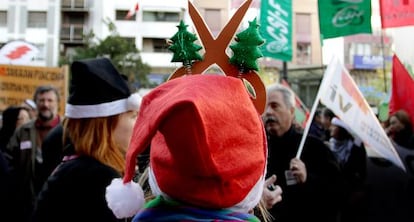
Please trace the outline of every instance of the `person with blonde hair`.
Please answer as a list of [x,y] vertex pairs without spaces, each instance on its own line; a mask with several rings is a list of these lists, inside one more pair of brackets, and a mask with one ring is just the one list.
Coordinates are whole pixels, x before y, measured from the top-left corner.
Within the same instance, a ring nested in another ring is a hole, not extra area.
[[137,94],[132,94],[125,79],[120,75],[109,59],[103,58],[74,61],[71,66],[72,76],[70,90],[70,95],[66,104],[65,117],[63,121],[63,134],[66,139],[70,138],[70,142],[65,149],[65,156],[62,162],[49,177],[42,190],[38,196],[33,216],[33,221],[119,221],[107,206],[105,200],[105,189],[112,179],[123,175],[125,167],[125,156],[140,105],[141,97]]

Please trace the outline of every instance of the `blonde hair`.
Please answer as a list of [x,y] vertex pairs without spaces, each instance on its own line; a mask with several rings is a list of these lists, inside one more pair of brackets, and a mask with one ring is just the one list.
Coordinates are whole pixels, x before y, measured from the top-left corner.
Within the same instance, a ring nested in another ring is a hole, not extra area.
[[119,115],[114,115],[114,116],[94,118],[88,118],[76,119],[68,118],[63,120],[64,135],[68,136],[75,149],[76,154],[86,156],[90,156],[104,164],[116,169],[122,176],[124,174],[125,162],[125,153],[119,145],[117,145],[113,137],[113,131],[118,123],[119,119]]

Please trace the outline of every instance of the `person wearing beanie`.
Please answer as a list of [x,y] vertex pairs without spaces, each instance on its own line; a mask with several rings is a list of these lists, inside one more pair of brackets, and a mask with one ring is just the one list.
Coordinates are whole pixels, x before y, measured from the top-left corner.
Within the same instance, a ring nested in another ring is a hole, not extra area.
[[355,134],[346,123],[337,117],[333,117],[331,121],[330,132],[331,130],[331,137],[329,141],[330,148],[336,158],[337,161],[340,168],[341,180],[342,178],[341,190],[343,194],[343,198],[340,202],[340,221],[343,222],[366,221],[367,209],[367,192],[366,188],[367,172],[367,154],[363,143]]
[[[119,221],[108,207],[105,200],[105,189],[111,182],[113,178],[121,177],[124,174],[125,157],[135,120],[139,109],[141,97],[136,93],[131,93],[126,81],[116,69],[109,59],[105,58],[84,59],[71,63],[71,73],[70,94],[66,105],[65,118],[62,125],[63,126],[64,143],[69,146],[64,148],[66,155],[58,167],[52,172],[37,198],[36,205],[32,220],[34,222],[43,222],[43,221]],[[70,143],[65,143],[65,140],[70,139]]]
[[[260,115],[254,106],[241,79],[229,76],[200,74],[180,77],[162,84],[143,97],[141,108],[134,128],[127,156],[126,170],[123,178],[114,179],[107,189],[106,198],[109,206],[118,218],[134,216],[133,221],[259,221],[251,212],[260,202],[265,184],[267,149],[266,136]],[[144,196],[140,187],[132,181],[136,164],[137,156],[145,151],[150,143],[149,183],[155,198],[144,205]]]

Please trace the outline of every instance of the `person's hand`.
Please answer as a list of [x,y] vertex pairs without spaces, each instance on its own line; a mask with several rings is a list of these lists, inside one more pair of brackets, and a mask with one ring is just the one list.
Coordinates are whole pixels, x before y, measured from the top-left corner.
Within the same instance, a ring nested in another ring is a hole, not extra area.
[[265,181],[263,194],[262,196],[262,200],[266,209],[271,209],[274,205],[282,200],[282,190],[280,186],[276,185],[275,184],[277,178],[276,175],[273,175],[270,177]]
[[293,158],[290,163],[290,169],[295,177],[296,177],[298,183],[305,183],[307,178],[307,174],[306,167],[304,163],[304,162],[297,158]]

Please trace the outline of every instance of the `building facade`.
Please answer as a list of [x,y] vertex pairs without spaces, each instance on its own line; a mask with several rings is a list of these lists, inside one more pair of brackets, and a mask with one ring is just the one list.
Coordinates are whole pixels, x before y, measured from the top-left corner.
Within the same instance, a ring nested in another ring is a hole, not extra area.
[[[174,35],[180,20],[184,21],[188,26],[189,31],[195,32],[188,11],[188,0],[125,0],[119,1],[93,0],[3,0],[0,6],[0,44],[19,39],[34,43],[41,51],[29,65],[55,67],[59,65],[59,56],[70,56],[76,47],[83,46],[85,42],[85,35],[91,32],[99,39],[103,39],[111,34],[106,24],[110,21],[114,24],[120,36],[135,43],[140,52],[142,60],[152,68],[150,78],[159,78],[169,74],[182,65],[171,62],[172,54],[169,50],[166,41]],[[392,33],[398,33],[396,29],[385,32],[380,30],[378,5],[377,1],[372,1],[372,13],[373,35],[355,35],[321,41],[320,36],[317,0],[292,0],[292,42],[293,56],[292,61],[287,62],[287,77],[292,87],[307,105],[311,106],[319,86],[326,65],[334,53],[345,64],[358,84],[362,86],[374,85],[373,79],[381,78],[381,72],[385,77],[385,81],[389,80],[389,66],[387,62],[393,52],[394,45]],[[192,0],[193,3],[204,19],[214,36],[218,34],[227,23],[233,13],[245,0]],[[270,76],[273,81],[278,81],[283,67],[282,61],[268,58],[259,59],[261,69],[265,76]],[[260,14],[260,0],[253,1],[239,29],[247,28],[248,22]],[[125,17],[128,12],[138,1],[139,9],[134,16],[128,19]],[[400,46],[395,48],[406,49]]]

